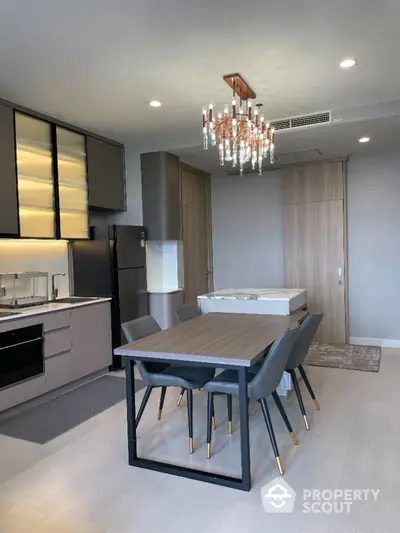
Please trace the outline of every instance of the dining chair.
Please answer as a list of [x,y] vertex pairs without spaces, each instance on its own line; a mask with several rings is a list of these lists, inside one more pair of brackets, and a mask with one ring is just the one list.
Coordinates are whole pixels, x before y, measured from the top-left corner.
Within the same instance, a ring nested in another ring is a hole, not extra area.
[[[158,419],[160,419],[164,403],[167,386],[180,387],[186,391],[187,397],[188,424],[189,434],[189,450],[192,454],[194,450],[193,443],[193,389],[200,389],[210,380],[214,377],[215,369],[206,367],[197,367],[173,365],[155,362],[148,362],[136,361],[139,372],[143,380],[147,386],[135,420],[136,427],[138,426],[153,389],[161,386],[161,391],[158,415]],[[156,333],[162,330],[156,321],[153,316],[145,316],[122,324],[123,331],[128,341],[132,342]]]
[[[268,396],[272,395],[278,407],[280,413],[292,438],[294,444],[298,443],[279,397],[275,390],[280,381],[295,341],[299,333],[299,328],[292,330],[286,330],[273,344],[262,364],[258,373],[248,373],[248,398],[256,400],[260,403],[277,464],[279,472],[283,476],[283,470],[270,415],[266,400]],[[238,371],[227,369],[203,386],[208,393],[207,426],[207,458],[211,458],[211,417],[215,393],[228,395],[228,418],[232,415],[231,396],[239,396]]]
[[314,337],[323,317],[323,312],[309,315],[301,322],[299,329],[299,335],[294,344],[292,351],[290,355],[285,369],[291,376],[294,388],[303,418],[306,429],[309,431],[310,427],[300,389],[295,370],[298,369],[310,394],[316,409],[319,411],[320,407],[307,376],[303,366],[302,366]]
[[178,324],[194,318],[201,315],[200,309],[198,308],[197,304],[184,304],[173,312],[173,319],[175,324]]
[[[189,320],[201,315],[199,308],[196,304],[184,304],[173,312],[173,318],[174,324],[178,324]],[[182,399],[184,395],[184,389],[181,389],[177,402],[176,406],[180,406]]]

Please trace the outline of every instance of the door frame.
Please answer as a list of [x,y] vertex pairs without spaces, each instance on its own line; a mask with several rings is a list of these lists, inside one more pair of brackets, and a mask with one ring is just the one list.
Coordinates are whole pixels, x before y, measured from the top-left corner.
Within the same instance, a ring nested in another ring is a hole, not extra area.
[[[195,173],[201,176],[205,179],[206,191],[206,230],[207,252],[207,266],[209,274],[208,277],[208,292],[212,292],[214,287],[213,255],[212,230],[212,217],[211,194],[211,174],[186,163],[180,161],[179,165],[180,169],[179,171],[180,183],[180,200],[181,220],[181,224],[182,246],[184,246],[183,239],[183,215],[182,192],[182,170],[186,170],[190,172]],[[185,285],[183,288],[183,302],[186,303]],[[185,272],[184,256],[183,252],[182,262],[183,260],[183,269]]]

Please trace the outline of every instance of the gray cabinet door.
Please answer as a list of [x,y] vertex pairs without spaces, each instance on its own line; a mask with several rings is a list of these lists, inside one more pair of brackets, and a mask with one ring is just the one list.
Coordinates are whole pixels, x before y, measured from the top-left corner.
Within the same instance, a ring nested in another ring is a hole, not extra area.
[[87,136],[87,154],[88,176],[89,198],[89,207],[122,211],[126,210],[125,181],[124,148],[89,136]]
[[18,197],[17,188],[16,163],[16,158],[13,109],[5,106],[0,105],[0,183],[1,187],[0,200],[0,235],[7,236],[18,236],[19,232]]
[[146,228],[148,233],[148,240],[181,240],[181,213],[180,190],[180,167],[179,158],[172,154],[165,152],[154,152],[150,153],[141,154],[142,204],[143,202],[143,224]]
[[106,302],[72,309],[71,314],[72,346],[72,360],[73,380],[77,379],[108,367],[112,364],[111,326],[110,307],[110,303]]

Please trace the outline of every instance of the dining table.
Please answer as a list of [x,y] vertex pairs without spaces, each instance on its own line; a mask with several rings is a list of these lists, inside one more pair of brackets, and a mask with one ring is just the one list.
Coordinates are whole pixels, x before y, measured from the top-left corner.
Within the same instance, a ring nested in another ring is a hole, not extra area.
[[[192,319],[115,349],[113,353],[125,357],[128,454],[129,465],[247,491],[251,490],[251,475],[248,404],[248,369],[262,359],[268,347],[287,330],[295,328],[308,314],[306,310],[300,310],[288,316],[229,313],[209,313]],[[159,362],[189,366],[208,366],[220,369],[233,369],[238,371],[241,457],[241,477],[239,478],[164,462],[138,456],[137,444],[135,386],[134,361]]]

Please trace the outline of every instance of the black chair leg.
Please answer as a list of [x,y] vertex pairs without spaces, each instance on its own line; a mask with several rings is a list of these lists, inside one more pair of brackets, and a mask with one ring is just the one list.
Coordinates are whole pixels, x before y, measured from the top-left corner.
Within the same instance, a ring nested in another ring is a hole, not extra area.
[[151,393],[154,387],[150,385],[147,387],[140,406],[137,414],[135,422],[136,426],[137,427],[142,417],[145,408],[148,402]]
[[232,433],[232,395],[229,395],[228,393],[227,398],[228,417],[228,431],[231,436]]
[[211,417],[212,423],[212,429],[215,430],[216,430],[216,423],[215,412],[214,399],[214,395],[213,393],[212,406],[212,419]]
[[300,390],[298,382],[296,375],[295,370],[290,370],[289,372],[292,379],[295,391],[303,418],[306,429],[309,430],[310,428],[305,409]]
[[267,403],[264,397],[260,402],[262,409],[263,414],[269,435],[273,449],[278,469],[281,475],[283,475],[283,470],[276,441],[271,419],[268,408]]
[[177,403],[177,404],[175,405],[180,406],[181,401],[185,392],[185,389],[183,388],[181,388],[180,394],[178,398]]
[[159,405],[158,416],[158,420],[161,420],[162,412],[165,399],[166,391],[167,387],[163,386],[162,388],[161,386],[161,391]]
[[300,366],[298,368],[307,388],[310,394],[314,404],[317,410],[320,410],[320,407],[318,401],[317,401],[314,393],[312,388],[305,371],[302,365],[298,365]]
[[187,391],[187,408],[188,418],[189,440],[189,450],[191,454],[194,452],[193,441],[193,392],[190,388]]
[[212,421],[214,405],[214,395],[213,391],[208,393],[207,402],[207,452],[206,456],[209,460],[211,456],[211,450],[212,428]]
[[295,445],[299,444],[298,443],[297,439],[294,433],[291,425],[287,415],[285,411],[279,396],[276,391],[272,391],[272,396],[281,415],[289,432],[291,437],[294,444]]

